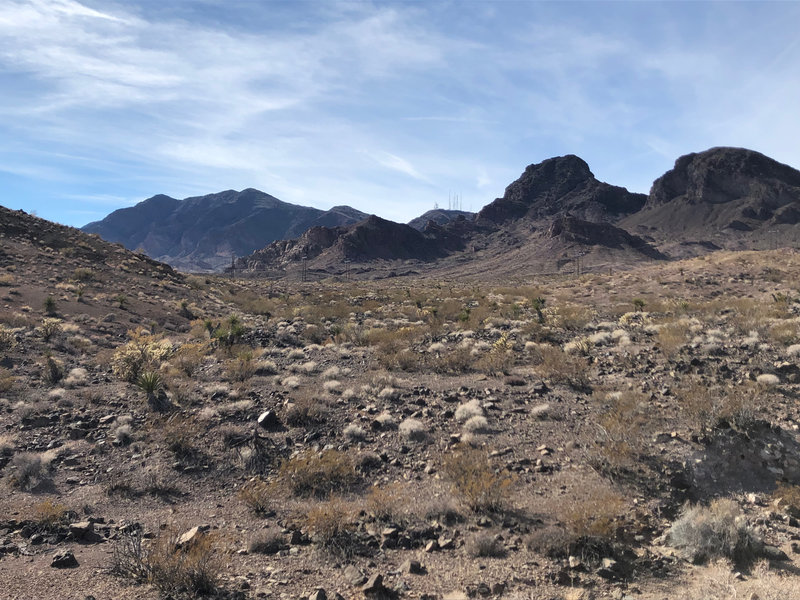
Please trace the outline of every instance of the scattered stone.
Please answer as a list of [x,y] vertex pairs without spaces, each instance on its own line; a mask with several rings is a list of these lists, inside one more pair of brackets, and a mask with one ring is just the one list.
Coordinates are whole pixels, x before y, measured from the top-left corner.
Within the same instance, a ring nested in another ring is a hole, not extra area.
[[323,588],[319,588],[311,594],[308,598],[308,600],[327,600],[327,594]]
[[51,563],[51,567],[56,568],[71,568],[78,567],[79,564],[72,551],[68,549],[57,552],[54,556]]
[[459,591],[453,591],[444,595],[442,600],[469,600],[469,599],[466,593]]
[[343,575],[350,585],[355,586],[360,586],[366,583],[367,579],[364,575],[358,568],[353,565],[348,565],[344,570]]
[[69,524],[68,528],[74,539],[79,540],[83,539],[84,537],[93,532],[93,523],[90,521],[82,521]]
[[265,411],[259,416],[257,421],[259,426],[266,429],[271,429],[280,426],[280,421],[275,412],[276,411],[270,410]]
[[200,526],[195,526],[181,535],[177,542],[177,547],[182,548],[192,544],[196,542],[204,534]]
[[365,594],[376,594],[380,593],[384,590],[383,581],[383,575],[378,573],[371,576],[363,586],[360,590]]
[[423,574],[423,568],[420,562],[416,560],[412,559],[408,559],[401,565],[400,570],[401,573],[416,574]]
[[765,545],[762,549],[762,553],[763,557],[770,560],[781,561],[788,561],[790,560],[787,554],[782,550],[774,546],[769,545]]

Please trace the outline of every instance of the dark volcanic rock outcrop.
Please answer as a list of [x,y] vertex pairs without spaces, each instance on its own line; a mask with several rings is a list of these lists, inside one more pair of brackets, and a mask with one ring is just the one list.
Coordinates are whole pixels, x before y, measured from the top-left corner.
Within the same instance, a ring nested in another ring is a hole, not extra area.
[[631,250],[653,259],[664,260],[666,257],[656,250],[640,237],[633,235],[622,229],[608,223],[594,223],[571,216],[562,216],[554,219],[547,233],[548,238],[556,238],[565,243],[569,243],[581,246],[602,246],[606,248],[620,250]]
[[213,270],[230,265],[231,257],[246,255],[275,240],[297,237],[310,227],[321,226],[332,227],[354,223],[367,216],[351,207],[339,206],[326,211],[286,203],[255,189],[246,189],[240,192],[231,190],[209,195],[178,200],[162,195],[155,196],[132,207],[115,211],[101,221],[88,224],[83,230],[90,233],[97,233],[107,240],[121,243],[129,249],[140,249],[151,256],[185,270]]
[[598,181],[591,172],[586,162],[573,154],[549,159],[527,167],[521,177],[507,187],[503,196],[485,207],[478,213],[477,220],[483,224],[502,224],[523,218],[536,220],[567,213],[588,221],[599,222],[606,221],[613,222],[642,208],[647,198],[644,194],[631,193],[626,189]]
[[621,224],[631,231],[642,231],[663,243],[711,241],[721,247],[730,248],[759,247],[758,243],[769,232],[778,238],[793,239],[794,233],[789,230],[800,221],[800,171],[751,150],[726,147],[721,147],[680,157],[673,168],[655,181],[644,209],[623,220]]
[[277,241],[249,256],[238,259],[235,264],[236,269],[265,270],[286,269],[289,264],[299,262],[305,257],[313,268],[324,269],[334,264],[341,264],[345,260],[359,262],[405,260],[411,259],[427,261],[444,256],[447,250],[435,236],[428,236],[405,224],[400,224],[372,215],[358,223],[344,227],[313,227],[296,239]]
[[444,225],[460,218],[470,221],[475,217],[475,213],[459,210],[437,209],[433,209],[414,219],[408,222],[408,225],[420,231],[424,231],[430,221],[438,225]]

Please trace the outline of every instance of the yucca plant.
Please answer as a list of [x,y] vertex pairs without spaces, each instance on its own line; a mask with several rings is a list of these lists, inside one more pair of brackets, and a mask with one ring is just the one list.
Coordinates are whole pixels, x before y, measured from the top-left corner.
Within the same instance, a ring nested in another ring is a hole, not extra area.
[[164,384],[162,376],[156,371],[144,371],[138,377],[135,383],[147,396],[148,405],[154,410],[161,412],[168,410],[170,406],[169,400],[163,390]]

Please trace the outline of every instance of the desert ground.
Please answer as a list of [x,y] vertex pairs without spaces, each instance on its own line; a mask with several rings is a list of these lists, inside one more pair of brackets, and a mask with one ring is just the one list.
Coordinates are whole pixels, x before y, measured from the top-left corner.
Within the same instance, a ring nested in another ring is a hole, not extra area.
[[386,598],[683,599],[800,598],[800,406],[800,292],[798,251],[719,252],[693,259],[607,272],[498,281],[413,277],[351,282],[336,278],[310,283],[184,274],[74,230],[67,244],[55,230],[34,236],[5,231],[0,252],[0,598],[20,598]]

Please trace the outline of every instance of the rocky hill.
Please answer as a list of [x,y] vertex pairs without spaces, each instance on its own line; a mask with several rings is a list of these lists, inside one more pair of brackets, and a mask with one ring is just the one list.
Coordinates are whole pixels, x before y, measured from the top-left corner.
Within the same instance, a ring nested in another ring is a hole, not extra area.
[[86,225],[83,230],[89,233],[97,233],[107,240],[122,243],[127,249],[139,249],[154,258],[186,271],[211,271],[230,265],[232,257],[246,255],[276,240],[297,237],[310,227],[347,225],[363,219],[366,215],[350,207],[338,206],[327,211],[286,203],[255,189],[246,189],[240,192],[229,190],[224,192],[179,200],[163,195],[157,195],[134,206],[115,211],[102,220]]
[[422,232],[431,221],[439,225],[444,225],[456,219],[463,218],[468,221],[472,220],[475,216],[475,213],[459,210],[439,209],[437,208],[426,212],[422,215],[408,222],[408,225]]
[[648,236],[672,254],[681,255],[687,252],[701,253],[710,247],[735,249],[764,248],[771,244],[783,246],[797,241],[797,225],[800,221],[800,171],[754,151],[740,148],[719,147],[679,157],[673,168],[655,181],[644,208],[621,221],[620,225],[633,232]]
[[523,218],[535,221],[561,214],[568,214],[592,222],[613,222],[624,216],[640,210],[648,197],[642,194],[631,193],[626,189],[598,181],[591,172],[586,162],[574,155],[553,158],[528,166],[520,177],[506,188],[504,196],[483,208],[477,215],[477,220],[481,223],[503,224]]

